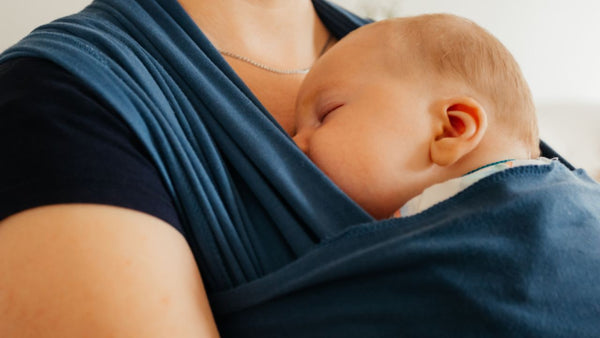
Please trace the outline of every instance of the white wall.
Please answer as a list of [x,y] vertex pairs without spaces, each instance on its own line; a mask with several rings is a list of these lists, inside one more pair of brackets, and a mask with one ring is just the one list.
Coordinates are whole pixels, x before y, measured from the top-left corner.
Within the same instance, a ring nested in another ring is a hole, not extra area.
[[39,25],[60,17],[70,14],[83,8],[92,1],[90,0],[0,0],[0,51],[6,49]]

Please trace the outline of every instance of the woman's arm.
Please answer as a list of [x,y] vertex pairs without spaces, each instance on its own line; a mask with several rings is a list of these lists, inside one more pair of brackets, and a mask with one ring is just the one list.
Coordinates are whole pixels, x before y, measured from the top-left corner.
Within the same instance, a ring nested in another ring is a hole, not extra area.
[[118,207],[89,204],[70,204],[40,207],[19,213],[0,222],[0,337],[214,337],[218,335],[201,278],[191,251],[182,235],[166,222],[144,213]]

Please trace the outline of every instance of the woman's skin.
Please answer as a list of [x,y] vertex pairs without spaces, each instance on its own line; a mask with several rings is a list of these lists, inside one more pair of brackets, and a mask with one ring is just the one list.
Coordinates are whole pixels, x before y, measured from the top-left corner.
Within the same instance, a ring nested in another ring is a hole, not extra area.
[[[213,1],[179,0],[182,5],[215,46],[223,50],[247,57],[253,60],[278,69],[296,69],[310,67],[318,56],[330,35],[319,19],[310,0],[225,0]],[[260,101],[290,135],[295,133],[295,121],[294,110],[296,94],[305,75],[301,74],[291,75],[275,74],[230,57],[225,57],[227,61]]]
[[[66,204],[38,207],[15,214],[0,222],[0,337],[214,337],[218,335],[199,272],[190,249],[182,235],[171,226],[158,218],[136,211],[112,206],[89,204]],[[279,68],[301,68],[312,64],[329,35],[317,17],[310,0],[180,0],[181,4],[214,44],[221,48]],[[296,94],[304,75],[285,75],[273,74],[233,59],[227,59],[233,68],[287,132],[293,134],[295,130],[293,111]]]

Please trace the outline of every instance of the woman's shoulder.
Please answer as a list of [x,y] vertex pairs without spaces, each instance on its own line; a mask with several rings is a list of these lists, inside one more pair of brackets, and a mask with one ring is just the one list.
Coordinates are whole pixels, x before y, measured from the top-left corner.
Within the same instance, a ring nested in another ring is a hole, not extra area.
[[0,220],[19,211],[43,205],[63,203],[93,203],[114,205],[133,209],[147,213],[162,219],[180,230],[180,224],[171,199],[161,180],[157,170],[138,139],[116,112],[75,76],[53,62],[38,58],[22,57],[12,59],[0,64],[0,156],[3,164],[0,168],[0,189],[5,197],[0,205]]
[[0,284],[6,297],[0,297],[0,337],[22,337],[27,336],[46,337],[50,336],[71,337],[141,336],[146,337],[216,337],[217,333],[201,278],[192,253],[183,236],[159,219],[136,211],[110,206],[78,204],[48,206],[26,210],[0,221]]

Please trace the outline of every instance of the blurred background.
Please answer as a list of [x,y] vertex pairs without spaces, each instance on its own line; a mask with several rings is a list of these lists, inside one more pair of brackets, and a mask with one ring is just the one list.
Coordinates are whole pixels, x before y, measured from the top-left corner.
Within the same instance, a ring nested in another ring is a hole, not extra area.
[[[502,41],[513,54],[520,65],[531,87],[536,103],[542,138],[576,166],[584,168],[600,181],[600,22],[597,18],[600,11],[600,0],[572,0],[568,1],[546,0],[379,0],[332,0],[332,1],[361,15],[378,20],[389,17],[413,15],[438,12],[451,13],[469,18],[485,28]],[[3,0],[0,5],[0,52],[12,45],[38,25],[79,10],[86,6],[91,0]]]

